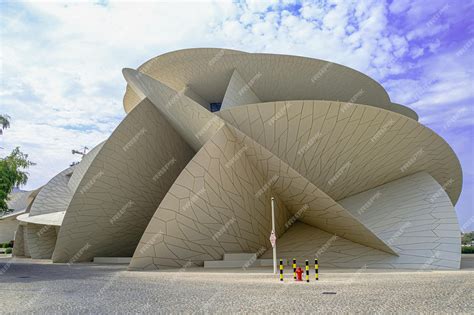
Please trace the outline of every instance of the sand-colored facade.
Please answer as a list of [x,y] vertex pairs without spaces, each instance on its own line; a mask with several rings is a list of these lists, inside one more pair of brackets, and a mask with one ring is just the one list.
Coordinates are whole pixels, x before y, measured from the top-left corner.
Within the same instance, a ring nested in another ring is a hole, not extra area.
[[119,256],[132,257],[129,270],[150,270],[194,265],[202,266],[205,261],[220,260],[225,253],[256,253],[263,258],[270,258],[271,197],[276,198],[276,229],[279,258],[312,259],[319,256],[321,266],[340,267],[453,269],[460,267],[460,232],[454,208],[462,188],[462,173],[458,159],[448,144],[438,135],[418,122],[418,115],[408,107],[392,102],[382,86],[364,74],[338,64],[309,58],[268,54],[255,54],[223,49],[188,49],[165,54],[152,59],[136,69],[123,69],[123,75],[127,83],[124,106],[127,116],[107,140],[89,153],[80,164],[59,174],[41,189],[28,214],[22,216],[22,233],[18,234],[18,253],[38,258],[52,258],[54,262],[90,261],[97,256]]

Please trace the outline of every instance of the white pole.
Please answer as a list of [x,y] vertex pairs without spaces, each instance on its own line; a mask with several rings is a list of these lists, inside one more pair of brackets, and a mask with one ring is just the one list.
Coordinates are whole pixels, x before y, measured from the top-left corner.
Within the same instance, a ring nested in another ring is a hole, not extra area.
[[[271,197],[272,218],[272,231],[276,236],[275,225],[275,201],[274,197]],[[277,274],[277,266],[276,247],[276,243],[275,241],[275,246],[273,246],[273,268],[274,274]]]

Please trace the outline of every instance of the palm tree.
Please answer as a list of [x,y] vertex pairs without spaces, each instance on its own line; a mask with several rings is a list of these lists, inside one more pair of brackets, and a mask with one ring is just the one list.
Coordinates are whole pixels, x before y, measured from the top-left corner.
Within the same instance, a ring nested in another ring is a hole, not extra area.
[[9,128],[10,126],[10,116],[5,114],[6,115],[0,115],[0,126],[1,124],[0,135],[4,134],[3,133],[3,130]]

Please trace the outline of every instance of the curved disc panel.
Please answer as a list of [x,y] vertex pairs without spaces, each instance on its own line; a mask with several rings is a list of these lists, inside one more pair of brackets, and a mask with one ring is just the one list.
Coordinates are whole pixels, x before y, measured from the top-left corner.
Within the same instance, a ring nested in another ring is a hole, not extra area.
[[[154,269],[195,265],[202,265],[204,261],[221,259],[224,253],[247,252],[261,252],[270,247],[269,236],[271,229],[271,213],[270,200],[272,193],[271,185],[252,165],[245,156],[244,149],[225,125],[205,144],[189,163],[174,183],[154,214],[135,252],[129,268],[133,270]],[[288,213],[283,203],[278,202],[276,217],[276,234],[281,235],[285,230],[285,223],[288,219]]]
[[54,262],[81,261],[89,261],[96,256],[131,256],[151,217],[162,199],[177,176],[195,153],[174,130],[151,102],[146,99],[127,116],[103,145],[85,173],[76,191],[66,212],[53,256]]
[[[170,53],[153,58],[137,69],[139,71],[160,81],[177,91],[181,90],[186,86],[190,86],[193,90],[210,103],[215,102],[222,102],[234,70],[238,71],[242,79],[262,102],[281,100],[313,99],[355,102],[389,109],[391,102],[386,92],[381,85],[366,75],[355,70],[338,64],[316,59],[295,56],[239,52],[220,49],[190,49]],[[127,89],[124,99],[124,105],[127,112],[136,104],[137,97],[132,95],[131,89]]]
[[218,115],[280,158],[336,201],[397,179],[425,170],[443,186],[449,182],[445,187],[454,205],[460,194],[462,183],[462,174],[458,159],[447,143],[431,130],[414,120],[393,112],[365,105],[323,101],[290,101],[284,102],[264,103],[233,107],[219,112]]

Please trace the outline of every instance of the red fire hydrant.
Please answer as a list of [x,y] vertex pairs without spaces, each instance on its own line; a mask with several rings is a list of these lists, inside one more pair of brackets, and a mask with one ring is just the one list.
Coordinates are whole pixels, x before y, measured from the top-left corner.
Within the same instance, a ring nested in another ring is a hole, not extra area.
[[299,266],[296,271],[297,278],[296,281],[302,281],[302,277],[303,271]]

